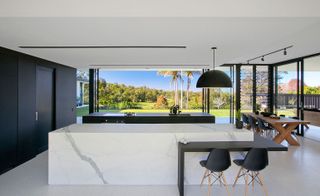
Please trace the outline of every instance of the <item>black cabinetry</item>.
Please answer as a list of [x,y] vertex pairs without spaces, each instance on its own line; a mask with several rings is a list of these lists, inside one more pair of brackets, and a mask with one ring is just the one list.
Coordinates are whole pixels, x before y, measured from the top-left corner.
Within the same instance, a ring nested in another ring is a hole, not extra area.
[[[53,71],[52,88],[52,125],[52,129],[59,128],[76,122],[75,108],[76,100],[76,69],[35,57],[0,47],[0,174],[36,156],[39,151],[39,136],[41,132],[39,129],[38,122],[36,118],[37,106],[37,69],[40,68],[48,69]],[[42,145],[46,151],[48,141],[43,139]],[[47,132],[44,136],[47,137]]]
[[17,80],[18,82],[17,65],[18,59],[12,55],[6,55],[0,52],[0,115],[0,171],[5,171],[15,166],[16,160],[17,134]]

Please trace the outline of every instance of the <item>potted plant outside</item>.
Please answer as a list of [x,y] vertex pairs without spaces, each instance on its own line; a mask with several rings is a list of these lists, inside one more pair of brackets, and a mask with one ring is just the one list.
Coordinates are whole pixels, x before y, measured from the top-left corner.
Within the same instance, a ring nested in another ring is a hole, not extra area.
[[237,110],[236,113],[236,128],[238,129],[242,129],[243,127],[243,122],[241,120],[241,110]]

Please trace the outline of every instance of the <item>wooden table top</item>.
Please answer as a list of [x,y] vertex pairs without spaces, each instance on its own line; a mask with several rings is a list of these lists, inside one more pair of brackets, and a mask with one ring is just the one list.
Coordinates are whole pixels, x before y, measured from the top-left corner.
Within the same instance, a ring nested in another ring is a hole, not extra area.
[[273,118],[269,117],[264,117],[264,116],[260,114],[258,115],[254,113],[245,113],[243,114],[249,115],[255,118],[259,118],[270,124],[288,124],[292,123],[301,124],[310,124],[310,122],[308,121],[296,119],[284,117],[280,117],[280,119]]

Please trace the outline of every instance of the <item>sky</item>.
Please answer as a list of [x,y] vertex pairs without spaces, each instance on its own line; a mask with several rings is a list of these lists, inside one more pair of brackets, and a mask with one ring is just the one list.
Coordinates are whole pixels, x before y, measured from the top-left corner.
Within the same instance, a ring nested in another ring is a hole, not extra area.
[[[157,71],[106,71],[100,70],[100,78],[104,79],[110,83],[116,83],[134,86],[137,87],[146,86],[150,88],[160,89],[165,90],[173,90],[173,87],[171,83],[171,76],[166,77],[159,75]],[[315,72],[305,71],[304,83],[309,86],[320,86],[319,72]],[[281,74],[283,77],[280,83],[288,83],[292,79],[297,78],[296,72],[292,71],[288,71],[287,74]],[[198,74],[194,76],[191,82],[191,86],[190,90],[199,92],[201,89],[196,87],[196,83],[200,75]],[[187,77],[183,75],[183,89],[186,90],[187,84]],[[179,83],[179,90],[181,88]]]
[[[146,86],[150,88],[160,89],[165,90],[173,90],[173,86],[171,84],[171,80],[172,78],[170,76],[166,77],[162,76],[157,73],[157,71],[106,71],[100,70],[99,74],[100,78],[102,78],[106,80],[106,82],[112,83],[116,83],[135,86],[137,87]],[[196,83],[200,75],[199,74],[194,76],[191,82],[191,86],[190,90],[193,91],[201,91],[201,89],[200,88],[196,88]],[[183,75],[183,89],[186,90],[187,86],[187,77]],[[179,90],[180,88],[180,82],[179,84]]]
[[[309,71],[305,71],[304,74],[304,83],[308,86],[316,87],[320,86],[320,81],[319,76],[320,78],[320,72],[316,72],[316,71],[313,72]],[[282,78],[281,83],[287,83],[292,79],[296,79],[297,77],[297,72],[292,71],[288,71],[287,74],[281,74],[282,77],[283,75],[283,80]]]

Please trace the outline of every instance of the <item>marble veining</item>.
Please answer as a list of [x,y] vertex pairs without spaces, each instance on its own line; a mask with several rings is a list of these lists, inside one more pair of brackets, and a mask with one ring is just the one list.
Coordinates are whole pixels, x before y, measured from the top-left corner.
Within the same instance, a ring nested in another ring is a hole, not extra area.
[[[49,184],[61,185],[66,184],[71,184],[84,185],[88,184],[129,185],[173,185],[177,184],[178,142],[205,141],[253,141],[253,133],[245,130],[235,129],[233,125],[183,124],[179,126],[170,124],[142,124],[133,126],[129,126],[124,124],[88,124],[86,125],[72,125],[49,133]],[[202,175],[204,171],[199,165],[199,161],[206,158],[209,153],[201,152],[186,153],[185,160],[185,183],[190,185],[199,184]],[[225,175],[232,181],[238,167],[233,166]]]
[[70,128],[67,127],[63,128],[64,131],[67,139],[68,141],[71,145],[75,152],[80,158],[82,160],[88,163],[93,169],[96,173],[97,175],[101,180],[103,184],[107,184],[109,183],[105,180],[103,175],[96,163],[93,159],[88,156],[84,155],[77,146],[77,145],[74,139],[70,133],[69,129]]

